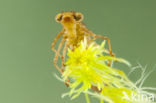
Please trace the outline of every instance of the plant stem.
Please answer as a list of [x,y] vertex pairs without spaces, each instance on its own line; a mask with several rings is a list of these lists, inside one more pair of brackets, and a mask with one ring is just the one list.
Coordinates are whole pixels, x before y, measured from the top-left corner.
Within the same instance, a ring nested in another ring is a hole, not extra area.
[[87,93],[85,93],[86,102],[89,103],[90,103],[90,101],[89,97]]
[[101,98],[100,103],[104,103],[103,98],[102,100]]

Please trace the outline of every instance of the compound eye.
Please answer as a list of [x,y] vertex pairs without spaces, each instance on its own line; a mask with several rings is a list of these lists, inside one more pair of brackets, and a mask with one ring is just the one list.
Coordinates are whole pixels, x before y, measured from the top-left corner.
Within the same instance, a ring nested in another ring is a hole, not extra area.
[[62,20],[63,15],[60,13],[61,14],[57,14],[55,18],[56,21],[59,22]]
[[76,21],[80,21],[79,22],[83,20],[83,14],[81,13],[76,13],[74,14],[74,18]]

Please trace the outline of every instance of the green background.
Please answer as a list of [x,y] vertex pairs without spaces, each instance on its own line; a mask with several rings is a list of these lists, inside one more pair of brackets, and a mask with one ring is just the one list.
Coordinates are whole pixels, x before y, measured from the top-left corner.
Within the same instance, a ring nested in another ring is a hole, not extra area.
[[[54,38],[61,29],[62,28],[60,24],[56,23],[54,19],[56,14],[65,11],[78,11],[84,13],[84,22],[90,30],[91,30],[95,33],[108,36],[111,40],[113,52],[118,56],[116,57],[122,57],[131,62],[132,66],[136,66],[138,62],[144,65],[148,64],[148,70],[153,68],[156,62],[156,38],[156,0],[125,0],[121,1],[117,0],[0,0],[0,103],[86,103],[83,95],[79,98],[75,100],[71,101],[68,97],[61,99],[61,94],[68,91],[64,84],[56,79],[53,75],[54,73],[59,74],[53,65],[53,61],[54,53],[50,50],[51,44]],[[151,86],[156,87],[155,77],[156,73],[154,71],[144,84],[147,86]],[[133,74],[132,79],[136,79],[137,74]],[[124,71],[126,72],[130,69],[125,66]]]

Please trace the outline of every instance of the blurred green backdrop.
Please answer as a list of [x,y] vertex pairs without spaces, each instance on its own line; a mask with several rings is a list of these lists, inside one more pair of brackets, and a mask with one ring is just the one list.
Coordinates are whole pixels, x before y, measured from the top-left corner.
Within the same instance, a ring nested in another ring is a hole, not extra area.
[[[123,57],[129,61],[130,61],[133,66],[136,66],[138,61],[139,62],[144,65],[148,64],[148,70],[152,69],[156,62],[156,21],[156,0],[121,0],[123,1],[115,0],[0,0],[0,103],[85,103],[85,100],[83,96],[75,100],[71,101],[68,97],[61,99],[61,94],[68,91],[64,84],[56,79],[53,75],[53,73],[58,73],[54,67],[52,62],[53,62],[54,53],[50,49],[52,41],[57,34],[61,29],[61,25],[55,22],[54,18],[56,14],[62,11],[78,11],[84,13],[84,22],[90,30],[91,30],[95,33],[108,36],[111,40],[113,50],[118,57]],[[156,87],[155,77],[156,73],[154,71],[144,84],[150,86]],[[129,68],[122,69],[127,72]],[[135,79],[136,74],[134,74],[132,79]]]

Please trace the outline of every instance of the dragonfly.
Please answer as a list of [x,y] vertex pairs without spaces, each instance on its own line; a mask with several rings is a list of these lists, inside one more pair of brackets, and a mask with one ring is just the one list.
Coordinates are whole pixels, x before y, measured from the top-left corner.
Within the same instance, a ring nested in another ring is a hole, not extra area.
[[[84,38],[87,38],[87,43],[90,44],[90,43],[95,41],[98,38],[104,40],[106,40],[108,45],[108,51],[111,56],[115,56],[116,55],[112,52],[110,40],[108,37],[102,35],[98,35],[94,33],[85,26],[82,22],[82,21],[84,17],[82,13],[78,12],[71,11],[69,12],[62,12],[56,15],[55,20],[62,25],[62,29],[61,32],[59,32],[55,38],[52,43],[51,48],[55,53],[54,61],[54,65],[58,71],[62,74],[64,72],[65,62],[65,58],[67,49],[70,48],[72,50],[73,50],[79,46],[82,40],[83,42]],[[60,67],[57,65],[58,57],[60,57],[62,62],[62,66]],[[57,49],[55,49],[55,46],[57,42],[60,38],[62,38],[59,44]],[[61,52],[63,53],[60,53]]]

